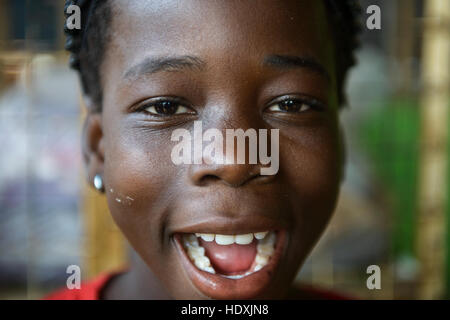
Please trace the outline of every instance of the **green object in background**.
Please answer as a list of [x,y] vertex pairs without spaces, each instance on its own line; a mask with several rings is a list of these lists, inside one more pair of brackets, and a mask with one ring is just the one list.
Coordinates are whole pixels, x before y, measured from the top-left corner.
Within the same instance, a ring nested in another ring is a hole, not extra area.
[[418,104],[414,101],[394,101],[386,102],[383,106],[376,106],[360,128],[360,141],[363,149],[373,161],[373,168],[387,194],[391,195],[391,201],[394,213],[394,224],[392,249],[395,257],[404,256],[414,256],[414,248],[415,218],[417,210],[417,185],[418,171],[419,129]]
[[[394,217],[392,246],[394,257],[399,258],[407,256],[415,257],[415,223],[417,211],[418,177],[420,115],[418,102],[413,100],[391,100],[382,105],[373,106],[373,110],[359,128],[359,134],[361,147],[373,161],[374,172],[382,183],[382,185],[390,196]],[[449,196],[447,198],[447,241],[446,280],[447,296],[450,297],[450,166],[447,171],[448,177]],[[450,160],[450,129],[447,141]]]

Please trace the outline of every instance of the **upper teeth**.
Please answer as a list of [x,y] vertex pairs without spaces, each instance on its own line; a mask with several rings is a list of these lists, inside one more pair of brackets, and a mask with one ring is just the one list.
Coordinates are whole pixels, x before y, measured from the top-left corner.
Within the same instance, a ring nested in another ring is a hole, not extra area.
[[265,238],[269,231],[263,231],[265,232],[250,233],[246,234],[230,235],[212,234],[204,233],[196,233],[195,236],[199,237],[205,241],[210,242],[215,240],[216,243],[220,245],[229,245],[234,243],[244,245],[250,244],[253,240],[253,238],[260,240]]

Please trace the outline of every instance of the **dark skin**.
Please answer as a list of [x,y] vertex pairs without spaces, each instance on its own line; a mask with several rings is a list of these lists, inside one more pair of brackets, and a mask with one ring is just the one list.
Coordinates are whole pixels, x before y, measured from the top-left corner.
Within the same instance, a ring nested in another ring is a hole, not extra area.
[[[241,296],[238,286],[225,297],[242,298],[286,298],[290,293],[292,282],[299,268],[324,230],[335,207],[342,171],[342,152],[338,116],[334,51],[334,46],[324,6],[320,1],[271,0],[247,1],[238,0],[216,1],[189,0],[177,1],[152,1],[113,1],[113,19],[110,28],[111,35],[100,70],[103,92],[103,111],[99,113],[90,112],[86,120],[83,143],[90,182],[96,174],[102,174],[111,215],[135,251],[129,272],[117,278],[105,289],[104,298],[187,299],[224,298],[206,294],[194,285],[185,272],[172,237],[178,232],[194,232],[216,225],[221,234],[236,234],[240,226],[264,224],[285,230],[287,237],[282,256],[267,286],[255,296]],[[175,143],[170,140],[172,131],[177,128],[192,130],[195,120],[203,121],[203,129],[216,128],[223,131],[230,128],[280,129],[280,167],[276,176],[259,175],[260,164],[174,165],[169,155]],[[156,69],[142,63],[146,58],[181,57],[195,57],[180,66]],[[175,98],[176,114],[161,114],[148,107],[158,99],[169,100]],[[272,106],[281,99],[297,99],[305,107],[280,110]],[[267,57],[274,56],[290,57],[281,63],[267,63]]]

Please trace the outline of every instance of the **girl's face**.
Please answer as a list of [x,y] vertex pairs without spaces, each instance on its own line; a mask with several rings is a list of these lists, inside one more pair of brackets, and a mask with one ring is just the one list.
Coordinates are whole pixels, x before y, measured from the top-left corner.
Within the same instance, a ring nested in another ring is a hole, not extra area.
[[[215,1],[197,0],[114,1],[112,6],[111,37],[105,50],[105,59],[101,67],[103,94],[103,111],[97,121],[90,121],[88,127],[98,126],[99,135],[92,141],[95,161],[89,161],[89,170],[103,174],[109,207],[114,219],[133,247],[174,298],[280,298],[285,294],[303,261],[323,231],[334,209],[339,187],[341,168],[340,138],[337,119],[337,98],[333,43],[324,5],[320,1],[278,0],[243,1],[239,0]],[[259,164],[231,164],[211,163],[175,165],[171,159],[172,148],[180,142],[170,141],[174,129],[185,128],[194,136],[194,121],[202,121],[203,131],[214,127],[225,134],[225,129],[279,129],[279,170],[275,175],[261,176]],[[268,255],[270,261],[262,269],[247,276],[235,279],[223,276],[254,271],[258,239],[250,244],[221,245],[201,240],[216,274],[200,270],[187,256],[182,235],[198,233],[240,235],[271,230],[276,234],[275,252]]]

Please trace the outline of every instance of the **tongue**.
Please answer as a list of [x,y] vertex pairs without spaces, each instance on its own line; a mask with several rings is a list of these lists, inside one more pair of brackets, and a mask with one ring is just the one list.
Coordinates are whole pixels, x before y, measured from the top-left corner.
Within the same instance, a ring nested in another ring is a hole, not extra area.
[[209,258],[212,265],[217,272],[223,274],[228,275],[241,272],[250,269],[256,255],[256,243],[255,239],[251,244],[245,245],[234,244],[228,245],[219,245],[214,241],[208,242],[200,239],[200,245],[205,248],[206,254]]

